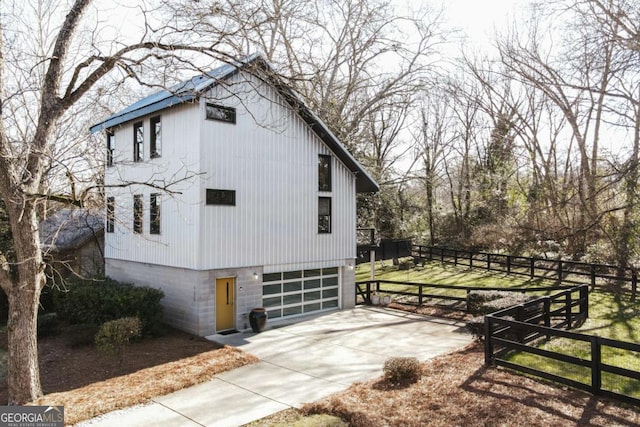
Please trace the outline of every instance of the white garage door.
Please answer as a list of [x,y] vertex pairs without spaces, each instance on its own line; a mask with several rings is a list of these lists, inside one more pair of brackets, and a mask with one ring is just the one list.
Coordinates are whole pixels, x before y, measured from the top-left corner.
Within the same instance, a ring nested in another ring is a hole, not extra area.
[[263,274],[263,306],[267,309],[269,318],[278,318],[298,315],[338,308],[339,304],[339,267],[321,269],[303,270]]

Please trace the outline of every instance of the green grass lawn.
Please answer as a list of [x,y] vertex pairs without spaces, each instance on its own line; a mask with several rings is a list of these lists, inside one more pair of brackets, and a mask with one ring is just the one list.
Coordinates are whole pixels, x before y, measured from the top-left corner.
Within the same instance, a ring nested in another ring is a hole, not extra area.
[[[538,279],[532,280],[525,276],[486,271],[479,268],[470,269],[465,266],[455,266],[434,261],[408,270],[401,270],[390,261],[385,261],[383,265],[379,262],[376,263],[376,279],[422,283],[482,287],[529,287],[552,286],[557,284],[553,281]],[[628,294],[619,296],[602,285],[589,293],[589,320],[573,331],[634,343],[640,342],[640,301],[632,302]],[[527,353],[519,352],[510,356],[509,361],[575,380],[584,384],[591,384],[590,369]],[[609,347],[602,347],[602,363],[633,370],[640,371],[640,353]],[[573,340],[556,338],[539,345],[539,347],[588,360],[591,356],[589,343]],[[604,373],[602,379],[603,387],[609,390],[640,398],[640,381],[627,379],[613,374]],[[370,264],[360,264],[356,270],[356,281],[370,280]],[[410,290],[415,292],[416,288],[409,286],[382,284],[380,292]],[[424,291],[434,294],[441,292],[448,295],[463,296],[464,292],[447,290],[443,291],[431,289]]]

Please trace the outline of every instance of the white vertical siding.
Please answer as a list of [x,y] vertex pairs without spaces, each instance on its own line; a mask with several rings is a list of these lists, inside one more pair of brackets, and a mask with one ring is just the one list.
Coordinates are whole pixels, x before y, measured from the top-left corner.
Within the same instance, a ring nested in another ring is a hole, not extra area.
[[[209,173],[202,179],[204,195],[205,188],[236,190],[236,207],[202,205],[202,236],[206,236],[201,252],[203,268],[226,268],[250,265],[287,265],[335,260],[334,266],[355,255],[355,213],[356,209],[355,177],[336,157],[332,157],[332,192],[318,192],[318,154],[332,154],[322,142],[290,108],[280,105],[276,92],[264,86],[260,96],[249,95],[251,87],[237,83],[232,88],[241,97],[230,97],[218,92],[219,104],[236,107],[237,111],[237,124],[204,120],[202,131],[202,167]],[[332,233],[318,235],[318,196],[330,196],[332,200]]]
[[[116,224],[114,233],[105,233],[105,257],[109,258],[197,269],[198,216],[199,208],[198,174],[200,170],[198,144],[199,139],[198,114],[198,104],[187,104],[160,112],[162,128],[162,157],[150,159],[149,137],[150,133],[149,117],[143,117],[145,138],[143,162],[133,163],[133,123],[128,123],[115,130],[116,143],[115,164],[106,170],[106,196],[115,196],[115,208]],[[161,193],[161,235],[152,235],[149,231],[150,216],[149,201],[151,193]],[[142,194],[144,203],[143,234],[133,234],[133,198],[134,194]],[[109,187],[122,184],[128,185],[122,188]],[[169,191],[163,191],[161,187],[167,187]]]
[[[162,157],[149,160],[149,117],[143,118],[145,131],[144,162],[133,163],[133,122],[116,129],[115,166],[107,169],[106,186],[127,182],[150,182],[161,186],[199,172],[203,174],[171,187],[177,194],[163,194],[161,206],[161,232],[159,236],[149,234],[149,195],[160,191],[140,184],[124,188],[106,188],[107,196],[116,196],[116,233],[106,233],[105,256],[109,258],[201,270],[238,268],[248,266],[265,266],[265,271],[344,265],[347,259],[355,257],[356,197],[354,176],[336,157],[332,156],[332,192],[318,192],[318,154],[332,154],[297,114],[283,104],[275,91],[259,82],[242,83],[243,74],[238,74],[230,88],[235,95],[231,96],[220,88],[208,96],[216,103],[237,108],[237,124],[205,120],[205,99],[162,111]],[[332,233],[318,234],[318,196],[330,196],[332,200]],[[205,201],[206,188],[236,191],[236,206],[206,206]],[[143,235],[135,235],[133,231],[133,194],[143,194],[145,207]]]

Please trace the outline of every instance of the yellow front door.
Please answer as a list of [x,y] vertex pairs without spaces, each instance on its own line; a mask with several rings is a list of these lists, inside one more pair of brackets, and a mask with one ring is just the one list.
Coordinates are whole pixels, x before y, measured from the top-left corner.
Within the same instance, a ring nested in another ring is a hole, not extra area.
[[216,279],[216,331],[222,331],[234,329],[235,325],[234,318],[235,313],[234,306],[234,278],[223,278],[221,279]]

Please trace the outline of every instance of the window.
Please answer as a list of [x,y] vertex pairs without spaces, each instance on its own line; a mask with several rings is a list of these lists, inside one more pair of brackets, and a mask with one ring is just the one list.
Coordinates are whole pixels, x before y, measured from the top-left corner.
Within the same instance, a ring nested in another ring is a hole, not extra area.
[[206,105],[206,119],[211,120],[222,121],[236,124],[236,112],[234,108],[226,107],[221,106],[208,103]]
[[235,190],[226,190],[206,189],[206,205],[222,205],[235,206],[236,203],[235,198]]
[[318,197],[318,233],[331,233],[331,197]]
[[107,130],[106,134],[107,136],[107,143],[106,162],[107,166],[112,166],[113,164],[113,158],[115,146],[115,135],[113,130]]
[[133,232],[139,234],[143,233],[143,202],[142,195],[134,195],[133,216]]
[[318,187],[319,191],[331,191],[332,182],[331,181],[331,155],[318,155]]
[[139,162],[143,161],[144,149],[144,133],[143,122],[138,122],[133,125],[134,133],[133,150],[134,148],[133,157],[134,162]]
[[160,234],[160,227],[161,223],[160,222],[161,218],[160,213],[160,200],[161,195],[157,193],[152,193],[150,196],[150,234]]
[[106,232],[113,233],[115,226],[115,197],[108,197],[106,207],[106,216],[107,214],[106,222],[107,220],[106,227]]
[[161,156],[162,141],[161,136],[161,119],[159,115],[150,119],[150,158],[156,158]]

